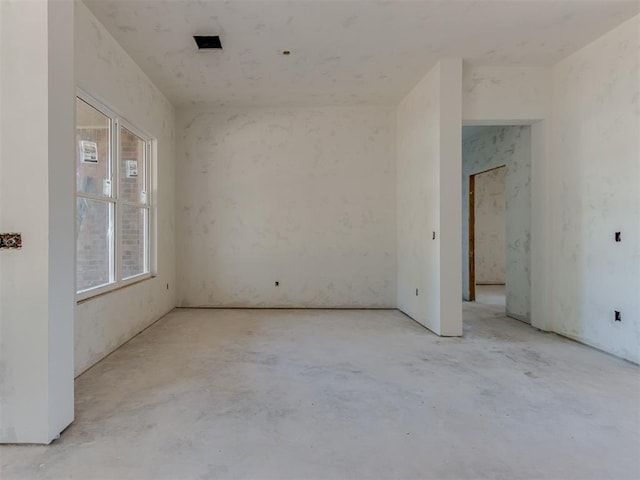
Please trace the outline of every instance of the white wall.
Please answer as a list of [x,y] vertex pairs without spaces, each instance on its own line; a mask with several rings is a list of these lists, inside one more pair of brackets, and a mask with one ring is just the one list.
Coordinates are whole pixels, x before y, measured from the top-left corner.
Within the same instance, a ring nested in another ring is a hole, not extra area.
[[530,123],[547,117],[550,103],[551,81],[551,69],[546,67],[512,67],[478,66],[465,64],[463,71],[463,121],[467,124],[477,124],[498,125]]
[[[490,169],[506,165],[505,182],[506,224],[504,241],[506,245],[506,269],[505,273],[506,289],[506,310],[508,315],[526,322],[530,321],[531,299],[531,187],[531,126],[495,126],[463,140],[462,233],[463,246],[462,250],[463,294],[465,299],[469,299],[469,272],[467,259],[469,254],[468,237],[468,210],[469,176]],[[538,188],[545,188],[545,184],[539,184]],[[479,278],[476,271],[476,281]]]
[[398,308],[439,335],[458,335],[462,334],[460,261],[461,237],[460,227],[461,217],[461,127],[461,61],[445,60],[432,69],[404,99],[397,108],[397,190]]
[[50,443],[73,419],[73,305],[74,299],[73,188],[73,141],[74,135],[73,110],[73,3],[51,1],[28,2],[4,0],[0,3],[0,137],[0,168],[2,172],[0,187],[0,231],[22,233],[23,250],[0,250],[0,442],[23,443]]
[[395,179],[393,114],[386,108],[308,108],[304,109],[265,109],[221,111],[180,110],[177,121],[178,266],[179,306],[281,307],[396,307]]
[[[558,332],[635,362],[640,362],[640,37],[640,17],[636,17],[556,65],[553,71],[553,99],[552,158],[550,165],[551,224],[554,241],[549,256],[553,281],[552,306],[554,329]],[[614,310],[622,311],[622,322],[613,322]],[[614,243],[615,231],[622,231],[622,243]]]
[[172,309],[175,305],[174,180],[174,112],[173,107],[86,7],[79,1],[76,5],[75,34],[75,72],[77,85],[117,112],[130,122],[150,134],[157,139],[157,164],[154,169],[156,180],[153,196],[157,209],[157,277],[76,305],[75,348],[75,373],[82,372],[153,322]]
[[400,104],[397,113],[397,184],[398,300],[399,309],[434,332],[439,333],[440,314],[439,301],[440,292],[439,263],[440,245],[438,238],[432,239],[433,233],[439,228],[439,95],[440,83],[439,68],[433,68]]
[[506,257],[505,240],[506,225],[505,220],[505,175],[506,167],[501,167],[476,175],[474,184],[475,222],[474,236],[475,240],[475,278],[476,284],[486,284],[493,285],[505,283],[505,261]]

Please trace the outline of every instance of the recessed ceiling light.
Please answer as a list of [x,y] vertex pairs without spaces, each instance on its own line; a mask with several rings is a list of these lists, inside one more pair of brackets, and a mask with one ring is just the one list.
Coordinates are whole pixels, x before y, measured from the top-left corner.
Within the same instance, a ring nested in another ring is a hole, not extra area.
[[292,53],[288,50],[284,50],[282,53],[282,55],[283,55],[287,56],[291,54]]
[[193,36],[199,50],[210,49],[222,49],[221,41],[219,36]]

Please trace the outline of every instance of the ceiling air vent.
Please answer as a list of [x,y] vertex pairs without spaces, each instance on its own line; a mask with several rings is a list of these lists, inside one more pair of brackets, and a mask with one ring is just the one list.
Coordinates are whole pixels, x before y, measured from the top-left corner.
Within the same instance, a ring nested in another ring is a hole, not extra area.
[[193,36],[199,50],[214,49],[222,49],[221,41],[219,36]]

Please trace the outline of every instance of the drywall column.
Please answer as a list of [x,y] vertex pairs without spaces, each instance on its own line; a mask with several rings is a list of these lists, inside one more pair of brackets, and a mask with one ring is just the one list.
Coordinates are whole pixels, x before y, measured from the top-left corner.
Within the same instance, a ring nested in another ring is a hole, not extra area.
[[553,330],[553,323],[551,314],[550,303],[552,279],[549,262],[545,260],[551,250],[550,221],[551,203],[547,190],[550,183],[548,161],[550,157],[550,146],[546,132],[548,121],[539,121],[531,125],[531,195],[530,260],[530,324],[539,329],[547,331]]
[[399,105],[397,111],[397,156],[398,308],[421,324],[440,335],[462,335],[461,290],[461,96],[461,60],[450,59],[439,62],[416,86]]
[[35,2],[4,0],[0,4],[0,56],[2,67],[0,74],[0,169],[0,231],[21,232],[23,239],[22,250],[0,250],[0,443],[50,443],[73,419],[73,395],[74,211],[74,146],[73,2],[46,0]]
[[440,336],[462,336],[462,285],[461,272],[462,268],[460,252],[462,248],[461,229],[461,190],[462,162],[461,158],[462,140],[461,136],[462,114],[462,61],[458,59],[449,59],[440,61],[440,113],[439,132],[440,150],[439,155],[440,169],[439,173],[440,179],[439,188],[440,206],[439,210],[440,260]]

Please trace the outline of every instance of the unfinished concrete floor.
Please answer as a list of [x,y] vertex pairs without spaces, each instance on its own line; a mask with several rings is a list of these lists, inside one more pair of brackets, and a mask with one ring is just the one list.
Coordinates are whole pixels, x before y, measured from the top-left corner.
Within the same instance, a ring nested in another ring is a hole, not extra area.
[[3,446],[1,479],[67,478],[82,479],[323,479],[526,478],[619,479],[640,477],[640,368],[592,349],[503,317],[498,306],[465,304],[465,338],[439,338],[396,311],[338,311],[176,310],[79,378],[76,383],[76,421],[52,446]]

